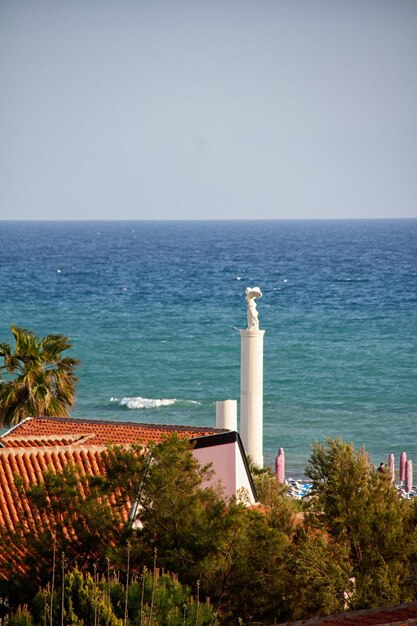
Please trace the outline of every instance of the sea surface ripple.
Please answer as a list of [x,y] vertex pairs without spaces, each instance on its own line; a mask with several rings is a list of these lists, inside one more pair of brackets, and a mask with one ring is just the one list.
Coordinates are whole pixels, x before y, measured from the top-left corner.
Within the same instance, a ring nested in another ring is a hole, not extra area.
[[246,326],[245,287],[259,285],[264,294],[258,305],[261,328],[265,329],[264,406],[264,443],[266,463],[272,465],[279,447],[285,448],[288,473],[301,475],[308,459],[310,443],[337,436],[369,450],[375,463],[384,462],[391,451],[398,457],[403,448],[417,464],[417,220],[342,220],[330,221],[188,222],[0,222],[0,341],[11,341],[10,324],[29,328],[38,334],[65,333],[73,343],[72,354],[81,360],[76,407],[71,411],[74,417],[199,425],[215,423],[215,400],[240,397],[240,338],[237,329]]

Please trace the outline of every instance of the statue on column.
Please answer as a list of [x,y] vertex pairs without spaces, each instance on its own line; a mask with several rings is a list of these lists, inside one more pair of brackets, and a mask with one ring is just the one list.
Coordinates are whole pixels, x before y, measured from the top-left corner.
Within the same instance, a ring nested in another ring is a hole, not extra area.
[[251,288],[247,287],[246,290],[246,300],[248,304],[247,309],[248,325],[248,329],[252,329],[259,330],[259,324],[257,308],[255,300],[257,298],[262,297],[262,293],[259,287],[255,287]]

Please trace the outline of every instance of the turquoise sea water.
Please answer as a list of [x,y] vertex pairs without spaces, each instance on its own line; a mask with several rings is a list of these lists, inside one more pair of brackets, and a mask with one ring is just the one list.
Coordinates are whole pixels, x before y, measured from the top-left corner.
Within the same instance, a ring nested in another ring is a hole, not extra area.
[[237,329],[246,326],[245,286],[260,285],[264,295],[258,303],[260,327],[265,329],[264,448],[266,462],[272,464],[279,447],[285,448],[288,474],[301,475],[309,455],[309,443],[334,435],[370,449],[374,463],[384,462],[391,451],[398,457],[403,448],[417,462],[417,220],[345,221],[191,222],[0,222],[0,339],[9,342],[11,323],[29,328],[40,335],[59,332],[71,336],[74,354],[80,361],[77,403],[71,414],[76,417],[199,425],[215,423],[215,400],[240,397],[240,337]]

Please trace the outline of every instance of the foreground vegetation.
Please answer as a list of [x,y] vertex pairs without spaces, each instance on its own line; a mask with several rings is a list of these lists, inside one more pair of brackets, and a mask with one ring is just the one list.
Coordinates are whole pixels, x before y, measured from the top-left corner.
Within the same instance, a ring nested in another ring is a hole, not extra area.
[[148,572],[145,567],[140,577],[122,581],[119,577],[108,572],[107,576],[100,577],[82,573],[76,568],[69,573],[65,573],[58,588],[53,590],[50,585],[46,588],[40,589],[33,599],[30,611],[27,605],[18,608],[9,622],[11,626],[32,626],[36,624],[60,624],[106,626],[121,626],[125,624],[133,626],[148,624],[169,624],[173,626],[207,626],[218,623],[213,607],[208,600],[200,602],[198,585],[194,596],[188,587],[181,584],[176,576],[160,572],[156,569],[152,572]]
[[[301,506],[284,495],[284,490],[268,472],[258,473],[256,481],[261,506],[249,509],[235,502],[226,503],[214,489],[200,489],[211,468],[198,465],[187,442],[174,436],[145,453],[139,445],[130,449],[110,448],[104,457],[106,476],[102,478],[85,477],[77,467],[68,467],[60,474],[46,473],[44,484],[31,488],[18,487],[26,492],[32,512],[54,521],[36,534],[27,530],[24,518],[18,531],[11,536],[3,528],[0,541],[15,550],[16,562],[3,565],[3,594],[7,594],[15,624],[186,624],[278,623],[287,620],[411,601],[417,599],[417,544],[416,540],[417,510],[414,501],[400,500],[387,475],[373,470],[366,453],[336,439],[314,445],[306,472],[313,484],[313,496]],[[137,502],[136,512],[127,524],[122,522],[127,503]],[[17,609],[24,602],[27,609]]]

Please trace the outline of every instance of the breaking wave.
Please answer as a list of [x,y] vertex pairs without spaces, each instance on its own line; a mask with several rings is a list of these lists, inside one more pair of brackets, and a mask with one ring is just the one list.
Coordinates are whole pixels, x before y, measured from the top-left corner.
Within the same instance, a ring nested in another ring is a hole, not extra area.
[[119,402],[119,406],[125,406],[129,409],[150,409],[157,408],[163,406],[168,406],[173,404],[178,401],[175,399],[155,399],[145,398],[139,396],[135,397],[125,397],[121,399],[116,398],[112,397],[109,401],[115,402]]

